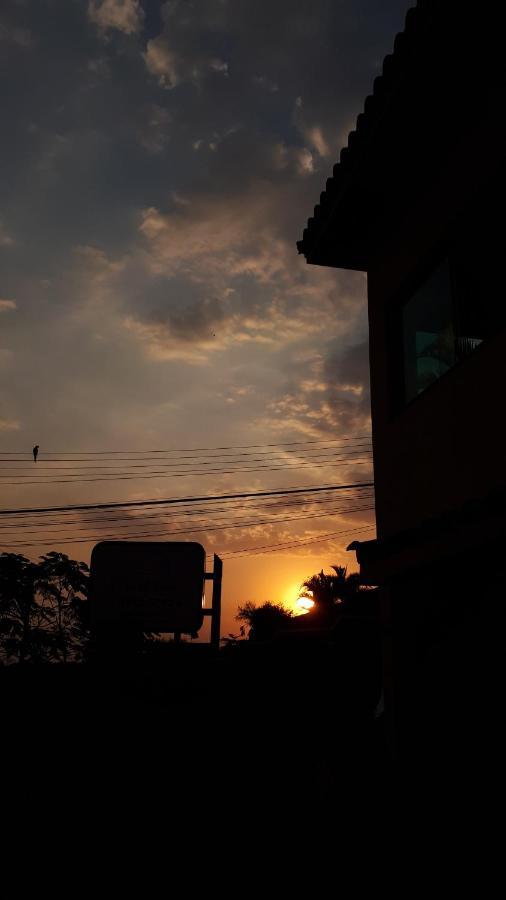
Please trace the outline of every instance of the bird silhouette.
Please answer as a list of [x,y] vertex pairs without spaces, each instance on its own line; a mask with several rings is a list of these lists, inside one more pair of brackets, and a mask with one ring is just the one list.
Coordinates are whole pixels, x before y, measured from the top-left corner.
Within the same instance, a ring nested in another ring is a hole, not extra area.
[[34,445],[32,453],[33,451],[34,463],[35,461],[36,463],[39,450],[39,445]]

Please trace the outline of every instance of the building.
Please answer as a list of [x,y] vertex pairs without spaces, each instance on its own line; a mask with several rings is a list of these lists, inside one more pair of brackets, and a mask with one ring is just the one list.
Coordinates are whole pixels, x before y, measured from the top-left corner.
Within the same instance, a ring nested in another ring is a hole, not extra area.
[[406,16],[405,30],[398,36],[353,131],[297,247],[310,264],[366,270],[368,279],[371,397],[377,528],[377,539],[356,545],[362,581],[381,587],[384,631],[384,690],[392,744],[403,759],[422,753],[436,759],[484,741],[490,748],[498,690],[502,604],[506,598],[506,423],[506,302],[504,284],[504,223],[506,192],[505,68],[498,6],[486,1],[478,7],[453,1],[421,0]]

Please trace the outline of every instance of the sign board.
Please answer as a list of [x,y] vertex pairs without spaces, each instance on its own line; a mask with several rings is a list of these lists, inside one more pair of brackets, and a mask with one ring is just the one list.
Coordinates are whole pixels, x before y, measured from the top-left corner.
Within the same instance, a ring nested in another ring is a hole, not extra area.
[[138,628],[143,631],[194,633],[201,628],[203,621],[203,603],[205,568],[205,549],[197,542],[155,542],[103,541],[94,546],[91,557],[91,612],[94,625],[122,625]]

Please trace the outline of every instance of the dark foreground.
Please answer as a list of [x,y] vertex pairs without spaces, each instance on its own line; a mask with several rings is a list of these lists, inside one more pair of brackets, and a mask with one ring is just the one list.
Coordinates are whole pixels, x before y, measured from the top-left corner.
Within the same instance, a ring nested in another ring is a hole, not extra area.
[[13,666],[0,668],[4,757],[4,772],[31,794],[43,784],[49,790],[57,809],[98,811],[108,805],[116,811],[147,803],[168,814],[180,802],[189,810],[227,810],[227,815],[256,811],[273,813],[315,805],[330,812],[345,808],[359,817],[390,815],[400,777],[409,787],[401,803],[413,804],[438,802],[449,793],[467,808],[474,794],[495,790],[493,768],[487,771],[490,748],[475,756],[483,739],[464,718],[468,697],[458,711],[441,707],[428,730],[422,727],[415,751],[407,760],[393,759],[390,737],[384,716],[377,716],[379,693],[378,668],[366,669],[359,658],[345,657],[331,645],[253,645],[248,643],[213,653],[208,646],[195,644],[167,645],[157,653],[77,665]]
[[68,777],[101,782],[107,789],[161,791],[202,800],[213,796],[275,799],[285,795],[310,799],[334,794],[351,767],[384,779],[389,764],[380,721],[374,717],[377,689],[359,677],[360,673],[344,672],[331,648],[280,648],[243,645],[212,653],[206,645],[180,645],[169,645],[164,652],[141,657],[76,665],[12,666],[0,669],[4,725],[14,759],[28,749],[38,760],[58,760]]

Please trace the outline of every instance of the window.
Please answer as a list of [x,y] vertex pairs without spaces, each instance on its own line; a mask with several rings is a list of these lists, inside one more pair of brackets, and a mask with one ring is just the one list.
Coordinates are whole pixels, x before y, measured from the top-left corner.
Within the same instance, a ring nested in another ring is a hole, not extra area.
[[409,402],[450,369],[457,360],[456,338],[453,311],[450,268],[448,260],[445,260],[416,291],[402,309],[402,323],[404,364],[405,401]]
[[401,321],[404,377],[404,403],[410,402],[461,360],[473,352],[484,341],[503,330],[506,324],[506,304],[503,299],[502,255],[487,234],[481,241],[474,238],[472,244],[462,240],[419,286],[401,308]]

